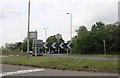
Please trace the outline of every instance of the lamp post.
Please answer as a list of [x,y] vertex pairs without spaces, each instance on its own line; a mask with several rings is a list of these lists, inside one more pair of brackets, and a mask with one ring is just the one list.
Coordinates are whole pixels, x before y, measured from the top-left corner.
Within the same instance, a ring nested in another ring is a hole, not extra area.
[[72,14],[70,13],[66,13],[70,15],[70,37],[72,40]]
[[48,27],[42,29],[46,30],[45,31],[45,42],[47,38],[47,31]]
[[30,0],[29,0],[28,9],[28,26],[27,39],[27,57],[29,57],[29,35],[30,23]]
[[[45,43],[46,41],[47,35],[47,31],[48,27],[42,29],[46,30],[45,31]],[[46,49],[45,48],[45,53],[47,53]]]

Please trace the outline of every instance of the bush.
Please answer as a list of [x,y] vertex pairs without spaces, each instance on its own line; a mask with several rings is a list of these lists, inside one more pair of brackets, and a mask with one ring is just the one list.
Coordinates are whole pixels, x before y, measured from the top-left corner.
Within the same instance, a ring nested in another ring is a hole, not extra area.
[[2,48],[2,53],[0,54],[5,55],[15,55],[13,56],[18,55],[25,55],[25,53],[20,51],[20,49],[11,50],[9,49],[4,48],[3,50]]

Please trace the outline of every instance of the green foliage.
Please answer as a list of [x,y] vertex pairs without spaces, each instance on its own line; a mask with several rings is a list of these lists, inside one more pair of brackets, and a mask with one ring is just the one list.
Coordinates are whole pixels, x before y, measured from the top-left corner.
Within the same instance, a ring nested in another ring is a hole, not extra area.
[[[10,43],[6,43],[5,46],[6,49],[13,50],[13,51],[17,49],[22,50],[24,51],[22,52],[26,52],[27,50],[27,41],[26,37],[23,41],[23,42]],[[33,39],[29,39],[29,50],[32,51],[32,47]]]
[[[27,50],[27,39],[24,39],[24,40],[22,44],[22,48],[23,52],[26,52]],[[32,47],[33,39],[30,39],[29,42],[29,50],[32,51]]]
[[[57,42],[58,42],[55,36],[55,35],[48,37],[46,41],[47,42],[52,42],[50,43]],[[60,43],[65,41],[61,38],[60,41]]]
[[25,53],[21,52],[20,49],[16,49],[12,50],[11,49],[3,48],[2,51],[2,55],[15,55],[13,56],[18,55],[25,55]]
[[117,34],[120,34],[120,25],[110,24],[105,25],[104,23],[100,22],[95,22],[97,23],[93,25],[91,29],[91,31],[88,31],[86,27],[84,26],[80,26],[80,27],[77,31],[77,37],[74,37],[73,44],[74,42],[74,46],[72,50],[73,52],[71,53],[86,54],[103,54],[104,52],[103,40],[107,41],[106,42],[107,55],[108,54],[114,54],[119,52],[120,51],[119,47],[120,49],[119,43],[120,45],[119,37],[120,39],[120,36]]
[[12,50],[19,49],[21,49],[22,42],[18,42],[14,43],[7,43],[5,44],[5,48]]

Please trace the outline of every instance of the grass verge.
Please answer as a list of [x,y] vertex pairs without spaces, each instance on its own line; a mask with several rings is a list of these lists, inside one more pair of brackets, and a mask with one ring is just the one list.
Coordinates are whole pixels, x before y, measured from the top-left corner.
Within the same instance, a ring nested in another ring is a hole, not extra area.
[[88,71],[103,72],[118,72],[118,61],[110,60],[88,60],[72,59],[60,58],[56,58],[41,56],[43,57],[29,57],[31,58],[23,57],[3,57],[2,59],[2,63],[5,64],[21,65],[28,66],[36,67],[49,68],[56,69],[69,70],[73,70],[84,71]]
[[103,58],[101,57],[106,58],[118,58],[118,55],[116,54],[106,54],[108,55],[100,54],[70,54],[67,56],[87,56],[85,57],[90,56],[100,57]]

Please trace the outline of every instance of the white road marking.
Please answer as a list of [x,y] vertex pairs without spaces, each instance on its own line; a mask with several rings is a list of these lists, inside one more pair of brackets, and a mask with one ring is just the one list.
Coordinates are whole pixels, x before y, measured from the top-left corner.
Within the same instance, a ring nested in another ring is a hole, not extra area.
[[3,76],[11,75],[20,74],[29,73],[34,72],[43,71],[45,69],[32,69],[30,70],[21,70],[13,72],[10,72],[0,73],[0,78]]

